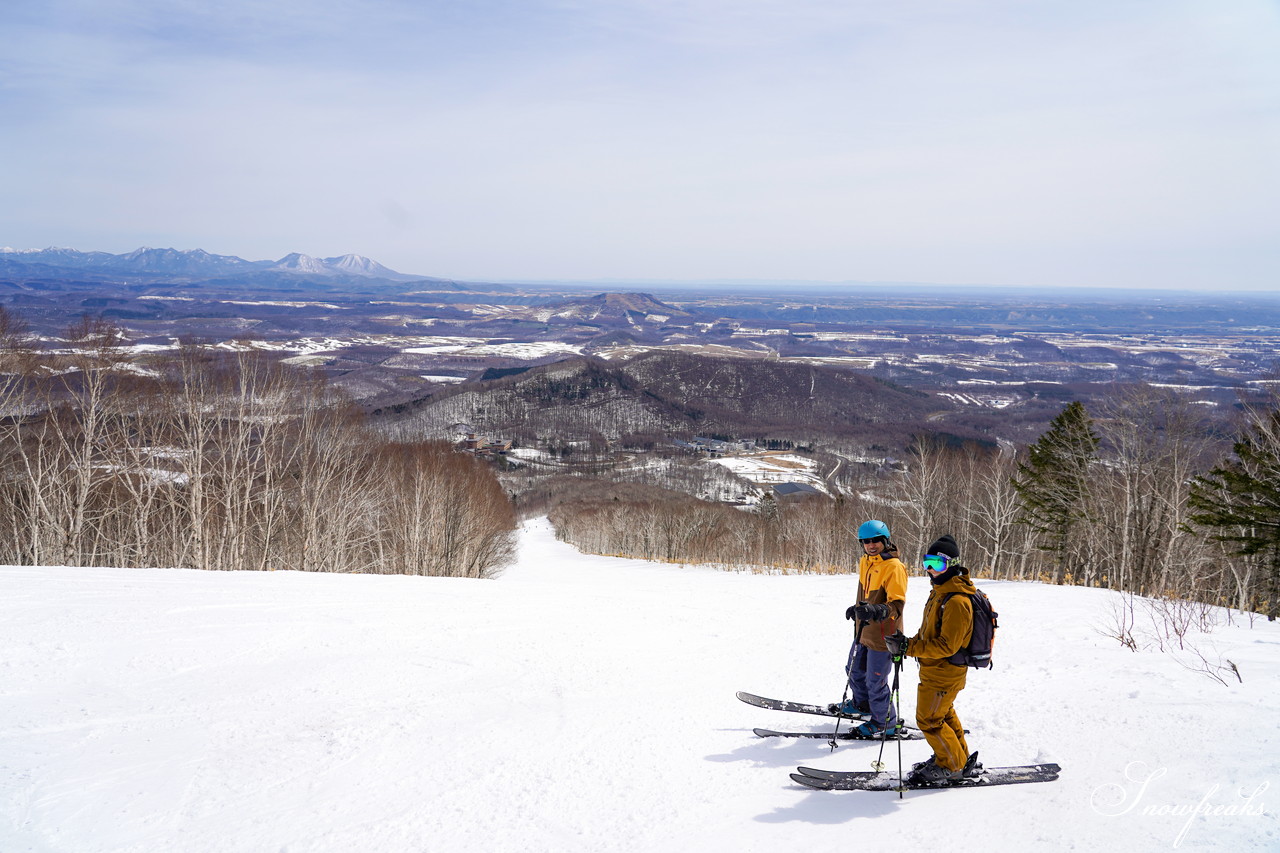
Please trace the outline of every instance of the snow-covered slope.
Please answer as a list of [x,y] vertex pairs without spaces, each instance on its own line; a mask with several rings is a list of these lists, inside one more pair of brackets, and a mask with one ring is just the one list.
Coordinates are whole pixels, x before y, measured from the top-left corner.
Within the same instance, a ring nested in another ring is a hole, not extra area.
[[[736,701],[736,689],[814,702],[838,699],[850,628],[841,615],[853,595],[851,577],[765,576],[579,555],[537,521],[522,534],[521,561],[498,580],[108,569],[0,567],[0,851],[247,851],[772,851],[858,848],[976,850],[1269,850],[1280,848],[1275,782],[1280,781],[1280,629],[1265,623],[1220,627],[1206,640],[1238,665],[1245,681],[1225,688],[1158,653],[1131,653],[1100,634],[1113,595],[1100,590],[983,582],[1001,614],[997,670],[973,673],[957,707],[987,765],[1056,760],[1065,768],[1058,782],[982,790],[890,794],[804,791],[787,779],[796,764],[867,770],[877,746],[758,740],[753,726],[822,728],[821,718],[764,711]],[[907,610],[918,619],[927,584],[913,578]],[[903,744],[903,761],[925,758],[924,743]],[[914,670],[907,666],[906,711],[914,708]]]

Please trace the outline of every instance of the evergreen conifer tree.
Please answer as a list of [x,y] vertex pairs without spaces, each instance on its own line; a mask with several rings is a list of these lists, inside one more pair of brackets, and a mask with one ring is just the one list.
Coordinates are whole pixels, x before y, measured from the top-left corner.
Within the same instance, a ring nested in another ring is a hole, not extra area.
[[1191,523],[1215,531],[1209,534],[1215,540],[1232,544],[1236,555],[1246,557],[1257,556],[1262,559],[1266,575],[1256,602],[1272,621],[1280,614],[1280,409],[1256,417],[1233,445],[1233,457],[1193,481],[1188,499]]
[[1039,548],[1053,555],[1055,564],[1054,579],[1061,582],[1066,566],[1092,552],[1083,545],[1082,527],[1089,517],[1089,467],[1096,458],[1099,439],[1093,430],[1092,420],[1081,402],[1073,401],[1052,421],[1049,428],[1029,449],[1027,461],[1018,465],[1018,471],[1012,481],[1020,502],[1018,521],[1040,534]]

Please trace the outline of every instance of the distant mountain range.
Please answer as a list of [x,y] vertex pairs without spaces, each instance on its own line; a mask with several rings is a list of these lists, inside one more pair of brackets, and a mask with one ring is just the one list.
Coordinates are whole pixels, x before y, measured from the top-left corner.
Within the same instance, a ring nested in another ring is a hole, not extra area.
[[292,253],[278,260],[249,261],[238,257],[212,254],[201,249],[183,250],[144,247],[124,254],[57,248],[19,250],[0,247],[0,275],[28,278],[106,277],[137,276],[149,279],[166,278],[221,280],[247,277],[257,283],[267,284],[281,276],[348,280],[359,279],[399,282],[421,281],[446,284],[451,289],[461,289],[460,283],[442,279],[400,273],[366,257],[353,254],[318,259],[301,253]]

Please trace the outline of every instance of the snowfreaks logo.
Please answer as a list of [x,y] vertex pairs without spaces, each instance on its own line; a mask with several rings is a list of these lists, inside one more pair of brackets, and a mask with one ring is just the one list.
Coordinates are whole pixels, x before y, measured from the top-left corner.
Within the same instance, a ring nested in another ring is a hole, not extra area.
[[1143,762],[1132,762],[1125,768],[1125,778],[1130,785],[1110,783],[1097,786],[1091,796],[1091,806],[1095,812],[1104,816],[1115,817],[1133,813],[1148,816],[1186,818],[1172,845],[1175,849],[1182,844],[1197,817],[1258,816],[1264,814],[1265,808],[1260,796],[1269,788],[1269,782],[1263,782],[1251,791],[1240,789],[1233,798],[1228,794],[1219,797],[1221,785],[1214,783],[1197,802],[1165,803],[1144,802],[1151,783],[1165,776],[1168,769],[1162,768],[1151,771]]

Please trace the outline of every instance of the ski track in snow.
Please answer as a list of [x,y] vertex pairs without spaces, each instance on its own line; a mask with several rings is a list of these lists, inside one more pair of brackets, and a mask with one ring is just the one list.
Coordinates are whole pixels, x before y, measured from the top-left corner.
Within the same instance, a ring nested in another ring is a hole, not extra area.
[[[583,555],[555,540],[546,521],[534,521],[522,533],[519,562],[496,580],[155,570],[0,567],[0,851],[42,853],[401,851],[681,851],[831,849],[861,842],[903,849],[1076,850],[1280,850],[1276,785],[1246,801],[1239,796],[1280,780],[1280,625],[1239,622],[1204,639],[1240,667],[1245,683],[1222,687],[1164,654],[1130,652],[1102,634],[1114,594],[1101,590],[983,581],[1001,616],[994,671],[972,671],[957,708],[987,766],[1058,761],[1064,768],[1058,782],[966,791],[890,793],[808,791],[787,779],[796,766],[868,770],[878,745],[755,739],[751,728],[821,729],[829,720],[752,708],[733,698],[736,690],[813,703],[838,700],[851,629],[842,616],[855,587],[851,577],[757,575]],[[918,621],[928,582],[911,579],[907,627]],[[904,711],[914,713],[916,668],[904,668]],[[1200,803],[1256,812],[1186,817]],[[902,743],[904,763],[927,757],[926,743]],[[896,770],[897,747],[889,744],[884,759]]]

